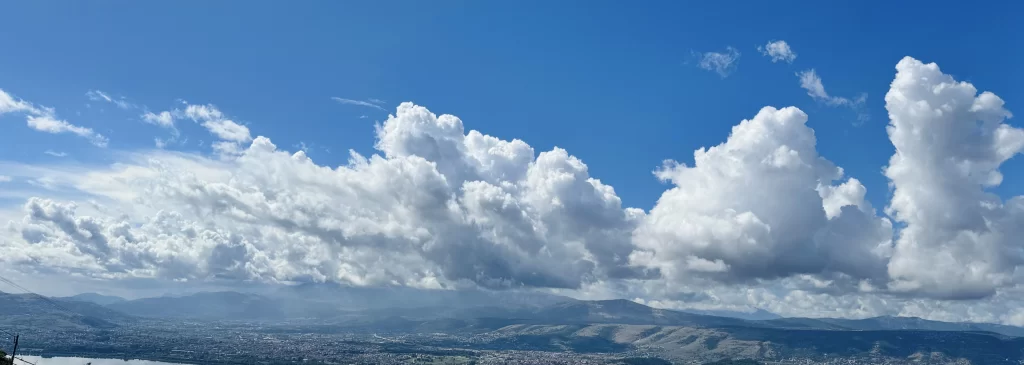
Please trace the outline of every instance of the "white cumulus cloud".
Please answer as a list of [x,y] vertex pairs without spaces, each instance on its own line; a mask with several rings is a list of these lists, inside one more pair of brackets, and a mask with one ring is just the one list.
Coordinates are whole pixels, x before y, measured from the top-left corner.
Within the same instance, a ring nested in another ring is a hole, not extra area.
[[[590,174],[589,166],[562,148],[539,152],[522,140],[499,138],[468,129],[457,116],[434,114],[422,106],[404,102],[375,130],[375,155],[350,154],[349,162],[335,167],[316,162],[303,151],[286,151],[234,121],[211,104],[190,104],[152,116],[196,120],[218,137],[210,154],[163,151],[123,151],[110,166],[76,165],[63,161],[47,166],[0,162],[0,170],[34,190],[6,192],[5,201],[17,196],[19,205],[1,207],[0,264],[24,272],[53,272],[100,279],[150,278],[196,282],[227,280],[264,283],[325,281],[371,286],[538,288],[589,298],[629,298],[660,307],[743,310],[764,309],[784,315],[862,317],[885,315],[1022,324],[1024,246],[1019,239],[1024,222],[1024,197],[1001,198],[991,190],[1005,182],[999,168],[1024,148],[1024,131],[1006,123],[1011,116],[1000,97],[943,74],[937,66],[908,58],[901,60],[885,100],[890,119],[888,133],[896,152],[884,170],[893,193],[883,216],[866,199],[868,188],[820,154],[806,113],[794,107],[766,107],[734,126],[721,143],[694,151],[692,164],[667,160],[654,176],[669,184],[649,212],[624,206],[613,188]],[[0,92],[0,111],[26,113],[30,118],[52,116],[50,111]],[[857,101],[835,102],[813,70],[800,78],[811,96],[826,103],[849,105]],[[30,121],[41,130],[88,134],[53,118]]]
[[773,63],[778,62],[784,62],[791,63],[796,59],[797,55],[791,48],[787,42],[783,40],[771,40],[766,45],[757,47],[758,51],[764,55],[770,57]]
[[[406,102],[377,129],[378,149],[384,154],[366,157],[353,153],[349,165],[334,168],[317,165],[302,152],[281,151],[265,137],[258,137],[232,159],[212,160],[198,156],[159,152],[86,174],[66,176],[68,185],[110,200],[110,213],[82,214],[76,204],[37,197],[24,204],[24,218],[9,228],[20,238],[10,240],[20,254],[3,258],[25,266],[39,264],[97,277],[153,277],[198,280],[220,277],[268,281],[333,281],[364,285],[456,286],[577,288],[584,282],[651,275],[628,265],[631,232],[644,212],[624,207],[612,188],[589,176],[586,165],[560,148],[538,154],[520,140],[506,141],[474,131],[464,132],[462,121],[451,115],[436,116],[423,108]],[[195,109],[196,118],[220,119],[215,111]]]
[[1017,196],[1004,201],[986,189],[1001,185],[1003,178],[998,167],[1024,149],[1024,130],[1003,123],[1012,115],[1004,107],[1004,101],[990,91],[980,93],[972,84],[955,80],[942,72],[936,64],[923,62],[908,57],[898,62],[896,76],[885,98],[890,121],[887,131],[896,151],[885,170],[894,189],[888,212],[907,227],[901,230],[888,270],[893,279],[892,289],[899,291],[914,292],[941,298],[975,298],[993,295],[999,288],[1021,284],[1024,253],[1024,197]]
[[657,177],[676,185],[663,194],[635,234],[638,250],[632,257],[634,264],[658,268],[670,280],[686,281],[695,276],[730,282],[788,277],[803,274],[820,274],[826,277],[839,276],[855,280],[867,280],[876,285],[885,285],[885,268],[892,236],[892,225],[888,220],[876,217],[874,210],[864,199],[864,187],[854,178],[833,186],[843,175],[842,170],[816,153],[814,132],[805,125],[808,116],[794,107],[779,109],[765,107],[754,117],[735,126],[726,143],[694,151],[694,166],[688,166],[670,160],[656,172]]

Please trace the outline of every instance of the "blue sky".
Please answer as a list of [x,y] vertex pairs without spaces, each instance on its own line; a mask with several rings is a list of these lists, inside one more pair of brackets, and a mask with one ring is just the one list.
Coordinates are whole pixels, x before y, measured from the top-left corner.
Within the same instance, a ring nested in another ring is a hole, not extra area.
[[[414,101],[439,113],[457,114],[470,128],[504,138],[521,138],[541,151],[559,145],[585,161],[594,175],[613,186],[627,205],[649,209],[662,191],[662,185],[648,173],[664,159],[691,160],[694,149],[719,143],[739,120],[752,116],[762,105],[797,106],[808,112],[823,154],[863,181],[875,206],[885,206],[887,187],[880,170],[893,152],[883,126],[888,122],[882,100],[899,58],[909,55],[927,62],[940,62],[945,72],[959,76],[1009,100],[1020,99],[1022,50],[1013,46],[1021,27],[1011,16],[1022,9],[1014,3],[953,7],[921,2],[804,3],[796,6],[734,2],[693,3],[663,2],[640,7],[618,2],[501,4],[492,2],[331,2],[285,3],[264,1],[246,3],[196,1],[183,3],[89,3],[22,2],[5,4],[0,27],[5,50],[0,58],[0,85],[17,96],[56,108],[60,116],[109,136],[111,149],[151,148],[160,129],[138,122],[138,112],[122,112],[110,105],[87,107],[86,90],[100,90],[154,110],[168,110],[179,99],[214,104],[249,126],[254,135],[267,135],[286,148],[305,142],[312,157],[328,166],[346,162],[348,149],[370,154],[374,121],[386,119],[387,111],[336,104],[329,97],[384,100],[389,112],[400,101]],[[27,162],[53,158],[41,152],[58,149],[84,160],[107,158],[106,153],[75,137],[40,134],[19,125],[0,136],[0,155]],[[847,109],[826,107],[808,97],[793,74],[814,67],[831,95],[867,94],[868,121],[855,127],[856,115]],[[695,67],[692,52],[722,51],[730,45],[741,53],[737,69],[727,79]],[[772,39],[786,40],[799,55],[793,64],[774,64],[754,49]],[[198,149],[204,130],[186,127],[187,149]],[[1003,172],[1020,177],[1015,161]],[[1002,190],[1019,193],[1012,185]]]
[[[1024,7],[1015,1],[965,5],[949,2],[649,2],[422,2],[187,2],[11,2],[0,6],[0,89],[35,108],[0,114],[0,176],[14,176],[0,196],[0,216],[13,222],[0,242],[26,252],[13,260],[58,277],[74,272],[97,280],[177,280],[334,281],[356,285],[519,285],[571,292],[578,297],[629,297],[664,307],[767,308],[793,315],[936,314],[931,318],[1024,324],[1024,312],[1009,312],[1024,280],[1024,251],[1008,229],[1018,223],[1013,198],[1024,193],[1024,163],[992,151],[1020,152],[1013,139],[976,141],[957,134],[957,128],[1002,112],[989,98],[935,100],[915,92],[931,84],[957,89],[946,77],[998,95],[1011,113],[1024,98],[1019,15]],[[832,174],[825,164],[800,173],[754,174],[758,166],[730,165],[742,157],[776,156],[772,167],[788,167],[781,150],[827,159],[844,170],[844,177],[815,192],[815,179]],[[469,154],[453,163],[444,143],[476,137],[449,134],[450,121],[429,113],[458,115],[466,129],[497,137],[509,161]],[[210,246],[185,240],[150,242],[151,261],[114,239],[130,227],[136,237],[165,235],[173,220],[176,233],[206,227]],[[106,137],[106,146],[72,133],[43,133],[25,123],[25,114],[63,120]],[[944,102],[967,118],[921,120],[909,103],[886,105],[885,94],[900,93],[940,110]],[[246,126],[251,134],[238,137],[232,153],[218,154],[210,146],[223,141],[202,125],[226,120]],[[948,288],[920,264],[959,256],[953,267],[981,268],[949,280]],[[353,179],[307,170],[300,155],[289,165],[275,153],[302,149],[318,165]],[[339,224],[334,240],[276,225],[286,218],[319,229]],[[744,119],[754,119],[744,131],[774,131],[779,139],[730,139],[730,132]],[[784,41],[796,58],[777,61],[759,51],[771,41]],[[747,154],[711,153],[706,165],[694,167],[694,150],[720,145]],[[727,72],[700,67],[710,51],[733,56]],[[674,289],[690,292],[722,290],[704,303],[679,303]],[[175,130],[144,122],[143,114],[169,111]],[[904,170],[885,173],[897,143],[906,147]],[[530,232],[494,238],[529,225],[520,221],[484,229],[501,217],[529,217]],[[87,215],[103,221],[105,247],[95,247]],[[455,206],[468,214],[444,227],[432,218]],[[798,75],[813,70],[823,88],[815,99]],[[488,236],[485,240],[443,251],[432,243]],[[789,109],[758,114],[765,106],[798,108],[808,115],[807,130]],[[992,200],[984,191],[994,192],[1006,211],[974,211]],[[933,134],[892,137],[885,130],[891,122],[896,132],[923,128]],[[693,168],[661,170],[662,182],[653,172],[669,158]],[[540,153],[562,147],[588,166],[584,174],[569,156]],[[68,249],[73,259],[35,248],[41,242]],[[347,167],[350,149],[364,156],[388,155]],[[413,156],[436,164],[438,176],[422,173]],[[426,209],[433,193],[458,199]],[[508,257],[501,242],[518,242],[519,258]],[[996,238],[962,243],[963,232]],[[359,226],[382,217],[399,220],[390,225]],[[257,225],[261,209],[281,215]],[[835,247],[820,242],[822,232],[836,234]],[[985,309],[972,312],[964,300],[982,300]],[[66,217],[80,233],[59,232]],[[293,262],[296,250],[307,250],[309,261]],[[471,224],[481,231],[445,236]],[[572,179],[558,180],[555,171],[576,171]],[[797,137],[814,132],[816,148]],[[383,245],[388,251],[362,251],[362,245]],[[534,150],[528,154],[511,140],[523,140]],[[379,273],[373,265],[410,269]],[[978,180],[1002,173],[1002,184]],[[429,189],[440,175],[448,185]],[[846,308],[844,312],[815,312],[828,307]],[[143,166],[154,159],[167,169]],[[1003,222],[984,229],[970,224]],[[985,159],[963,151],[985,151]],[[480,166],[459,165],[478,158]]]

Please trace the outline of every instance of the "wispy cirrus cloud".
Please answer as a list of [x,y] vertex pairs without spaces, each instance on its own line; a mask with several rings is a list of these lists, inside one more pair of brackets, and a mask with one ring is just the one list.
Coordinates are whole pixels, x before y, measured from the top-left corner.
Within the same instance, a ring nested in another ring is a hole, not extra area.
[[76,125],[70,123],[57,117],[54,109],[49,107],[37,106],[29,102],[16,97],[0,89],[0,114],[13,113],[23,113],[27,114],[26,121],[28,126],[33,129],[42,132],[54,134],[70,133],[87,139],[94,145],[100,147],[106,147],[109,140],[104,136],[90,128]]
[[697,60],[697,67],[709,71],[715,72],[724,78],[729,76],[736,68],[741,55],[739,51],[733,47],[729,46],[722,52],[701,52],[691,51],[691,53]]
[[0,89],[0,114],[16,112],[41,113],[42,111],[26,101],[19,99]]
[[54,134],[70,133],[87,139],[93,144],[99,147],[106,147],[109,141],[107,138],[90,128],[74,125],[64,120],[58,119],[52,115],[34,115],[27,118],[27,123],[29,127],[38,131]]
[[88,99],[94,101],[98,101],[111,103],[121,109],[126,109],[124,110],[135,108],[135,105],[126,101],[124,97],[116,98],[112,97],[108,93],[98,90],[90,90],[85,93]]
[[47,150],[43,152],[44,154],[56,157],[66,157],[67,155],[67,153],[63,152],[59,152],[51,150]]
[[87,99],[94,101],[110,103],[123,110],[139,109],[143,112],[138,116],[142,122],[158,126],[167,129],[171,132],[171,136],[167,138],[156,137],[154,139],[156,147],[161,149],[178,140],[180,136],[180,132],[175,125],[175,121],[186,117],[185,112],[177,109],[168,111],[154,112],[150,111],[148,107],[144,105],[139,105],[128,102],[124,96],[115,98],[109,93],[99,90],[89,90],[86,94]]
[[237,144],[251,141],[252,137],[248,128],[244,125],[237,123],[228,117],[215,106],[211,104],[191,104],[182,100],[183,107],[159,112],[147,111],[140,115],[140,119],[144,122],[166,128],[171,130],[173,135],[169,138],[154,138],[155,146],[162,149],[179,140],[180,134],[175,124],[177,120],[189,119],[199,124],[221,140],[213,144],[222,152],[239,150]]
[[360,106],[377,109],[382,111],[386,110],[380,105],[384,103],[381,99],[375,99],[371,98],[366,100],[362,100],[350,99],[338,97],[331,97],[331,99],[339,103],[343,104]]
[[850,98],[830,95],[825,89],[821,79],[814,69],[810,69],[796,73],[800,81],[800,86],[807,91],[807,94],[815,100],[830,106],[842,106],[852,108],[858,115],[858,121],[861,122],[868,120],[870,116],[862,109],[867,97],[866,93],[862,93],[854,98]]

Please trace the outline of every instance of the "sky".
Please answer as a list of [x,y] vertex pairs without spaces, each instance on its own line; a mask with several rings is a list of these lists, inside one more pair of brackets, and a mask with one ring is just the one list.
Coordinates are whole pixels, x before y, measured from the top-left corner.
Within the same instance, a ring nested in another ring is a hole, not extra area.
[[785,3],[781,4],[652,2],[640,7],[622,2],[213,2],[20,2],[0,4],[0,245],[4,276],[51,295],[91,291],[135,297],[174,291],[316,282],[364,286],[398,285],[440,289],[533,289],[584,298],[626,298],[657,307],[772,311],[787,316],[863,317],[893,315],[1024,325],[1024,244],[1018,239],[1024,218],[1024,166],[1016,156],[1024,146],[1024,134],[1012,116],[1024,82],[1017,2],[960,5],[929,2]]

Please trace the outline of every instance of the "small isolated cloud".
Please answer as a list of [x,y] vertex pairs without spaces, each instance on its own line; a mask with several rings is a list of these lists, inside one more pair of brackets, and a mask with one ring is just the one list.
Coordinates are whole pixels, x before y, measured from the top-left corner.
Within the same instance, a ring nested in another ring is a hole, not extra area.
[[106,147],[108,142],[107,138],[89,128],[75,125],[57,118],[54,108],[42,107],[38,107],[29,102],[19,99],[0,89],[0,114],[19,112],[28,114],[26,121],[29,127],[38,131],[55,134],[66,133],[71,133],[89,139],[91,143],[99,147]]
[[107,138],[89,128],[75,125],[57,118],[54,109],[45,107],[38,107],[29,102],[19,99],[0,89],[0,114],[19,112],[28,114],[26,121],[29,127],[38,131],[55,134],[66,133],[71,133],[89,139],[92,144],[101,147],[106,147],[108,142]]
[[740,56],[740,52],[734,48],[730,46],[723,52],[707,52],[703,53],[693,52],[698,61],[697,66],[702,69],[718,73],[722,78],[726,77],[734,71],[737,66]]
[[188,105],[184,111],[184,115],[197,122],[199,122],[213,134],[223,140],[233,142],[247,142],[252,140],[249,129],[225,117],[224,114],[211,104],[205,105]]
[[362,106],[377,109],[382,111],[386,110],[379,104],[383,104],[383,101],[378,99],[369,99],[365,101],[361,100],[349,99],[337,97],[331,97],[331,99],[342,104]]
[[140,117],[143,122],[161,127],[169,130],[173,134],[168,138],[160,138],[158,137],[154,139],[157,148],[162,149],[166,147],[167,145],[176,141],[180,135],[180,133],[175,125],[175,121],[184,117],[184,112],[176,109],[172,111],[163,111],[156,113],[146,110]]
[[57,119],[51,115],[41,115],[37,116],[29,116],[27,119],[28,126],[38,131],[55,134],[66,133],[71,133],[87,139],[93,144],[99,147],[106,147],[108,143],[108,139],[90,128],[78,126],[74,125],[63,120]]
[[809,96],[816,100],[824,102],[830,105],[842,105],[849,104],[853,101],[849,99],[841,97],[830,96],[825,89],[821,79],[816,73],[815,69],[811,69],[796,73],[800,80],[801,87],[806,90]]
[[86,96],[93,101],[101,101],[111,103],[121,109],[130,109],[134,107],[134,105],[125,101],[123,97],[116,99],[110,96],[109,94],[99,90],[91,90],[86,92]]
[[143,121],[147,123],[152,124],[166,128],[174,128],[174,123],[175,117],[168,111],[163,111],[159,113],[146,112],[141,116]]
[[43,152],[44,154],[56,157],[66,157],[67,155],[67,153],[63,152],[58,152],[51,150],[47,150]]
[[849,98],[829,95],[824,86],[821,79],[814,69],[811,69],[796,73],[800,81],[800,86],[807,91],[807,94],[817,101],[822,102],[830,106],[843,106],[851,108],[858,113],[858,119],[861,123],[869,118],[868,114],[863,111],[863,105],[866,101],[867,95],[863,93],[854,98]]
[[4,175],[0,175],[0,183],[9,182],[13,180],[13,178],[9,176]]
[[797,55],[791,48],[788,43],[783,40],[773,40],[768,42],[765,46],[758,46],[756,49],[764,55],[771,57],[772,63],[783,61],[788,63],[792,63],[796,59]]

